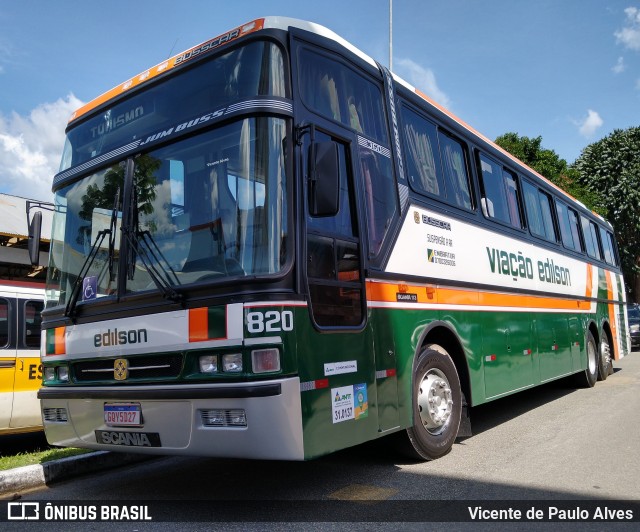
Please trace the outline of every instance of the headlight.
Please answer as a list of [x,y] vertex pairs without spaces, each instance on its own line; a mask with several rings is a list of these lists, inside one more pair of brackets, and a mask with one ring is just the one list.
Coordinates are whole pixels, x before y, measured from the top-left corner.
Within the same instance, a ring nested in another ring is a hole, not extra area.
[[199,357],[199,364],[200,372],[205,373],[216,373],[218,370],[218,357],[214,355],[204,355]]
[[60,366],[57,368],[57,372],[58,380],[63,382],[67,382],[69,379],[69,368],[66,366]]
[[223,355],[222,360],[223,371],[228,372],[242,372],[243,368],[242,358],[242,354],[238,353],[233,354],[227,354]]
[[630,326],[630,332],[640,332],[640,324],[634,324]]
[[55,380],[56,374],[55,368],[53,367],[45,367],[44,372],[44,381],[47,382]]

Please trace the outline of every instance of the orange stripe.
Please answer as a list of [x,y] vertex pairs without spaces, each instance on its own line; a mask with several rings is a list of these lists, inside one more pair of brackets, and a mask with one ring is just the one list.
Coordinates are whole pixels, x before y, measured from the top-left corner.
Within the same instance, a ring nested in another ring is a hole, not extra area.
[[202,308],[189,309],[189,341],[192,342],[208,340],[208,307],[200,307]]
[[590,298],[591,296],[593,284],[593,267],[591,264],[587,264],[586,292],[585,295],[586,298]]
[[59,355],[65,354],[66,352],[65,327],[56,327],[54,335],[54,354]]
[[373,282],[367,281],[367,297],[369,301],[392,302],[397,302],[397,294],[407,293],[416,294],[418,303],[433,303],[445,305],[479,306],[550,309],[574,311],[590,309],[590,302],[583,300],[568,299],[561,297],[553,298],[549,297],[501,293],[438,287],[434,285],[426,286]]
[[238,34],[234,37],[227,39],[227,43],[263,28],[264,22],[264,18],[253,21],[233,29],[214,38],[203,42],[168,59],[106,92],[80,108],[73,113],[69,120],[71,122],[110,100],[153,78],[174,68],[178,57],[193,51],[205,44],[225,36],[237,30]]
[[[617,349],[618,344],[617,339],[618,336],[617,331],[615,316],[615,307],[613,303],[608,304],[609,316],[609,323],[611,330],[613,338],[613,346],[611,346],[613,356],[615,360],[619,360],[619,353]],[[611,271],[605,270],[606,281],[607,285],[607,296],[610,301],[613,300],[613,289],[611,275]]]

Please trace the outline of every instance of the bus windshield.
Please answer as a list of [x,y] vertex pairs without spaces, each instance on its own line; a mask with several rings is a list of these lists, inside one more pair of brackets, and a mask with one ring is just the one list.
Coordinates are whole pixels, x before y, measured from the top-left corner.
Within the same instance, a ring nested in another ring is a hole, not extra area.
[[[165,284],[178,286],[200,282],[222,280],[231,277],[271,274],[279,272],[285,262],[286,216],[286,183],[282,145],[285,135],[285,121],[277,118],[259,117],[243,119],[133,158],[133,187],[129,206],[123,204],[126,164],[117,164],[58,190],[55,197],[56,208],[48,274],[48,305],[65,305],[78,276],[85,266],[89,270],[82,276],[83,288],[79,302],[117,294],[117,273],[126,271],[126,293],[158,289],[156,275]],[[130,212],[128,224],[121,232],[123,212]],[[122,255],[123,237],[127,239],[129,253]],[[96,258],[85,264],[93,247]],[[112,233],[101,239],[101,233],[111,227]]]
[[[174,287],[241,277],[279,273],[286,260],[284,242],[287,236],[286,183],[283,143],[286,133],[286,120],[267,116],[242,116],[219,127],[180,137],[168,144],[151,143],[128,158],[116,155],[122,146],[188,117],[208,112],[230,102],[257,96],[286,96],[282,53],[275,44],[257,41],[203,63],[136,94],[70,129],[61,166],[80,172],[87,160],[94,171],[55,190],[55,208],[47,286],[47,307],[111,297],[159,289],[164,295],[175,294]],[[105,168],[93,163],[102,156],[114,159]]]

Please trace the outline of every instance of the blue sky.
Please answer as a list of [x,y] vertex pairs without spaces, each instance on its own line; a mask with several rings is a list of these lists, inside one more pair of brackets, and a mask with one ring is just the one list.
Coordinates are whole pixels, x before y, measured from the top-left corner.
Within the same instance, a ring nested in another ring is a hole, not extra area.
[[[543,147],[553,149],[571,164],[586,146],[615,130],[640,125],[640,0],[393,0],[393,71],[440,102],[490,139],[509,131],[543,139]],[[267,15],[281,15],[310,20],[326,26],[388,66],[389,0],[323,0],[319,2],[284,0],[218,2],[201,0],[59,0],[0,0],[0,192],[50,200],[50,184],[58,166],[67,119],[75,108],[169,56],[252,19]]]

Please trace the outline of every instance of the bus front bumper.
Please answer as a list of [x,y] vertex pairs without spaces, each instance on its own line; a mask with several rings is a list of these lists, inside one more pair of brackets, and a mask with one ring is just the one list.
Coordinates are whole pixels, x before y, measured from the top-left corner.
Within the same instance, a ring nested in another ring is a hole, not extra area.
[[[105,450],[163,455],[171,454],[239,458],[297,460],[304,460],[299,377],[247,383],[227,383],[163,386],[55,387],[44,387],[38,393],[41,403],[45,433],[50,444]],[[114,420],[107,412],[126,411]]]

